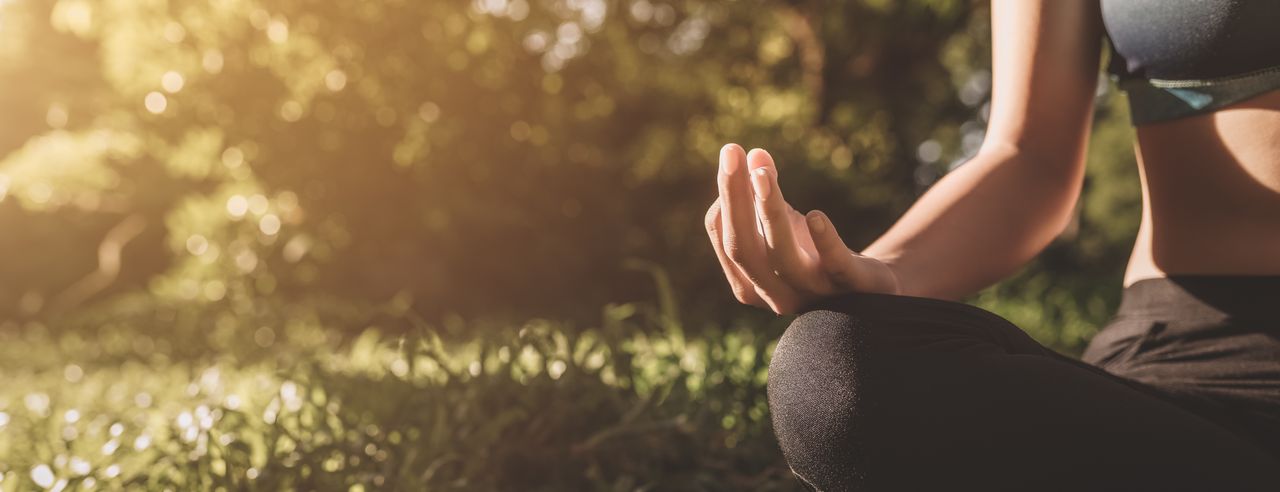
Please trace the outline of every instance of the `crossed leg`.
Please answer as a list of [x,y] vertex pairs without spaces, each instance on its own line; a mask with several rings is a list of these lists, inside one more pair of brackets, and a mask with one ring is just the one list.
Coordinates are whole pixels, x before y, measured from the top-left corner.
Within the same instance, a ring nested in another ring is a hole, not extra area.
[[904,296],[857,294],[828,300],[796,318],[778,344],[770,368],[768,391],[774,426],[782,450],[796,476],[815,490],[1191,490],[1280,491],[1280,461],[1229,431],[1161,397],[1142,386],[1043,347],[1003,318],[967,304]]

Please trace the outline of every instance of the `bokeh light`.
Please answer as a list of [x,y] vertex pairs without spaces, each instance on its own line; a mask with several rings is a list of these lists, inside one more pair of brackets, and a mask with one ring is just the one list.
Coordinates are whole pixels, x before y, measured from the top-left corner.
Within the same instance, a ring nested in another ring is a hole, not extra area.
[[[851,245],[866,245],[937,179],[972,155],[985,135],[991,88],[985,6],[957,0],[855,1],[818,3],[637,0],[474,0],[462,2],[268,2],[264,0],[139,2],[0,0],[0,333],[0,489],[121,490],[136,486],[181,489],[433,490],[437,489],[664,490],[705,483],[708,490],[785,490],[794,485],[772,439],[764,384],[770,352],[786,321],[734,304],[702,229],[702,214],[715,195],[716,152],[726,141],[769,149],[785,169],[782,185],[800,208],[827,210]],[[973,301],[1011,319],[1063,353],[1079,349],[1116,300],[1096,288],[1126,256],[1140,208],[1122,104],[1103,91],[1076,242]],[[1062,305],[1055,313],[1028,306]]]

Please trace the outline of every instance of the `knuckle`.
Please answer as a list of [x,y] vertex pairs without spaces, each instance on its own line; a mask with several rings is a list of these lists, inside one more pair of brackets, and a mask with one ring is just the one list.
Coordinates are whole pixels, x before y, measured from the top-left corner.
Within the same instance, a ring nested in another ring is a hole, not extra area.
[[777,255],[769,255],[767,259],[768,263],[769,269],[776,277],[789,282],[793,276],[785,261],[777,258]]
[[714,231],[718,229],[719,225],[719,219],[720,211],[719,202],[717,199],[708,209],[704,217],[704,224],[709,231]]
[[746,248],[740,243],[736,242],[732,242],[725,245],[725,253],[728,258],[735,263],[741,265],[745,264],[747,261],[749,256]]
[[764,206],[758,215],[759,221],[767,226],[772,224],[783,225],[789,225],[785,217],[773,206]]
[[774,250],[770,250],[768,257],[768,263],[771,270],[776,276],[784,280],[789,281],[797,279],[803,276],[800,271],[800,267],[793,261],[788,258],[783,254]]
[[776,271],[787,269],[787,263],[784,252],[770,245],[766,245],[766,256],[767,262],[770,268]]

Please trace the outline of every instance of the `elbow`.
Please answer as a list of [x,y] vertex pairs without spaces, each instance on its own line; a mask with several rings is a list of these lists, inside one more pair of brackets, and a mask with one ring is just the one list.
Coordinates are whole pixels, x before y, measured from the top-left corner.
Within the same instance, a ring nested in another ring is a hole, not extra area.
[[1034,141],[1021,142],[1004,139],[987,138],[983,143],[978,155],[995,162],[1001,162],[1014,167],[1025,168],[1029,177],[1035,177],[1039,181],[1049,181],[1064,185],[1073,183],[1079,186],[1083,179],[1086,160],[1087,141],[1076,142]]

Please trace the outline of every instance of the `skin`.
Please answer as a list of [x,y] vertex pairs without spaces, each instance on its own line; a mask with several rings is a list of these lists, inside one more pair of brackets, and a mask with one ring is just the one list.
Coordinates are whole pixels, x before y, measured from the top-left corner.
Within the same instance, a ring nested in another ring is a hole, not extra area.
[[1138,127],[1137,132],[1137,151],[1143,183],[1144,212],[1139,235],[1126,272],[1126,286],[1140,279],[1178,274],[1280,274],[1280,92],[1272,92],[1209,114]]
[[[766,151],[729,144],[722,149],[717,181],[720,195],[707,211],[705,228],[737,300],[782,314],[795,313],[824,298],[848,292],[871,292],[957,300],[1007,277],[1041,251],[1066,227],[1081,191],[1103,33],[1097,2],[1050,0],[992,0],[993,96],[990,122],[984,144],[976,156],[935,184],[882,236],[860,253],[849,250],[822,211],[803,214],[788,205],[778,186],[779,167]],[[1142,279],[1179,274],[1280,274],[1280,92],[1273,92],[1208,114],[1142,126],[1136,132],[1144,201],[1144,215],[1126,273],[1125,286]]]

